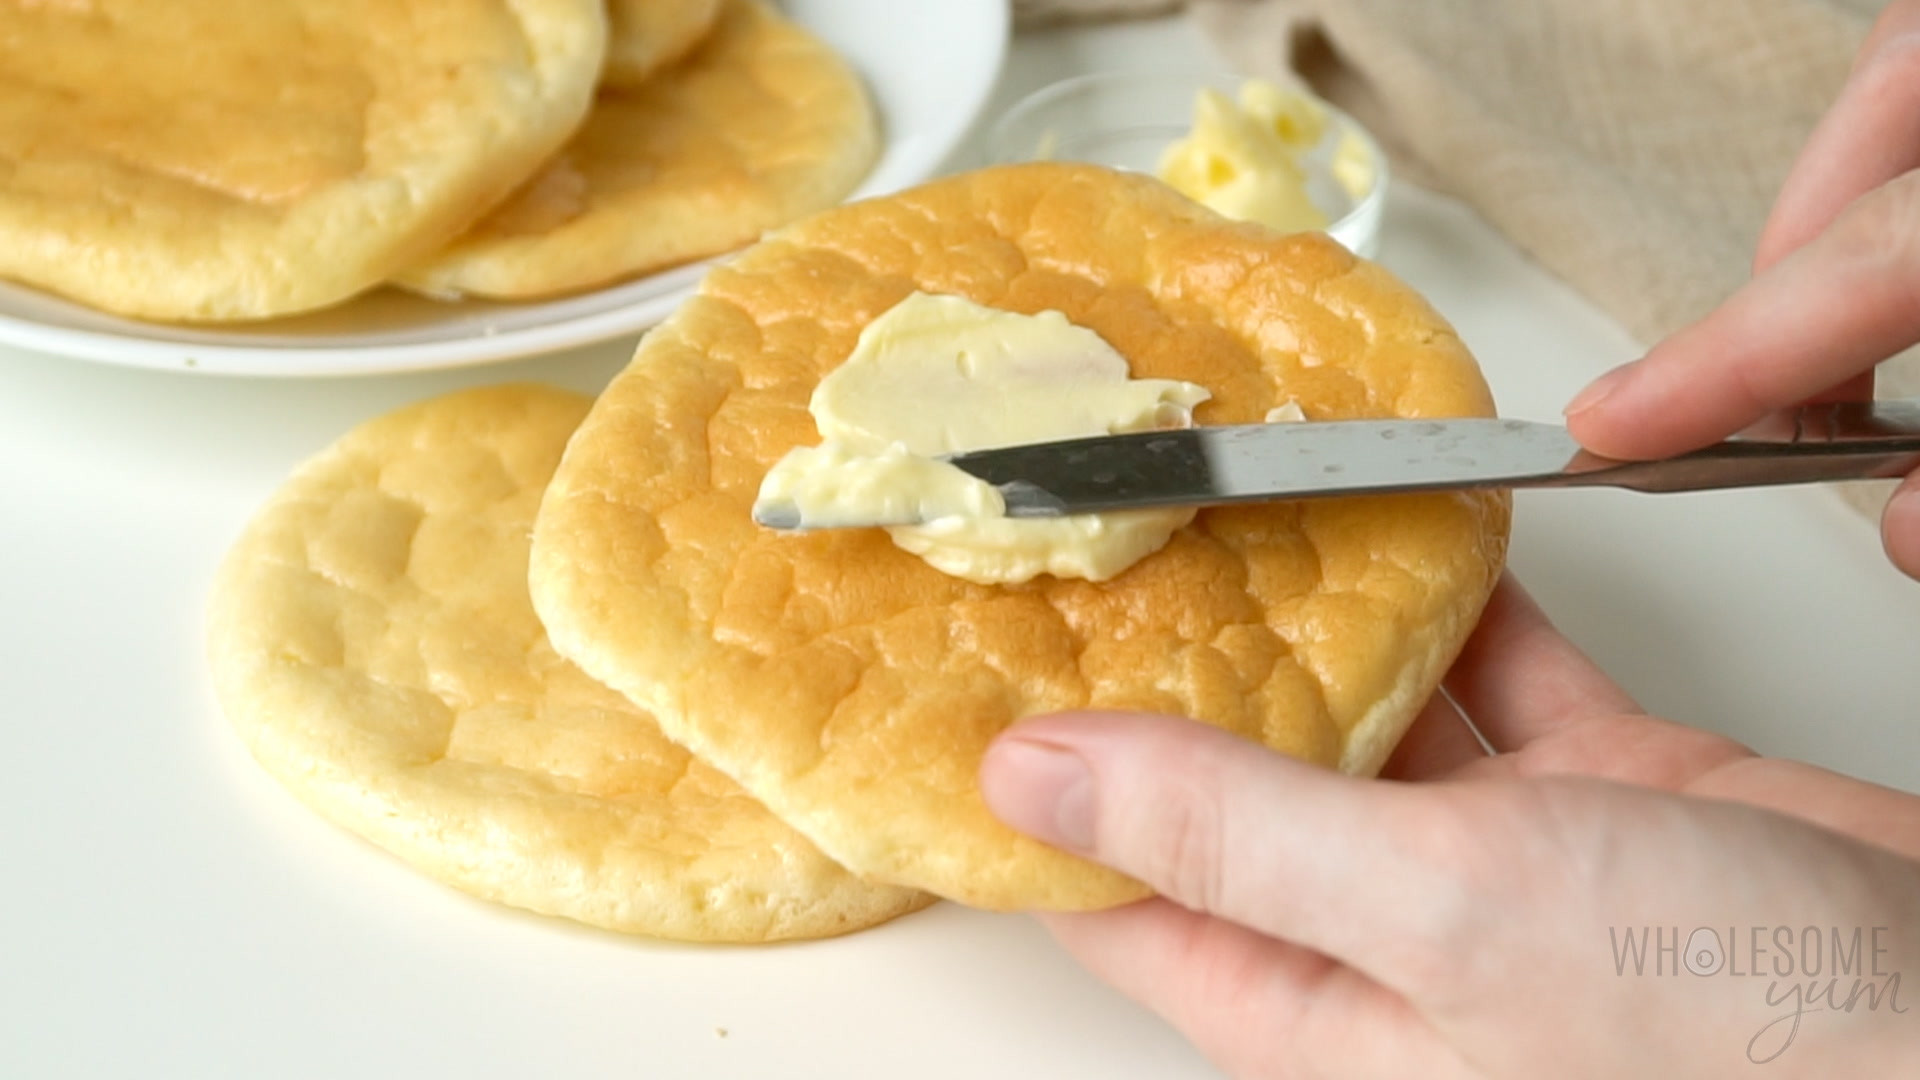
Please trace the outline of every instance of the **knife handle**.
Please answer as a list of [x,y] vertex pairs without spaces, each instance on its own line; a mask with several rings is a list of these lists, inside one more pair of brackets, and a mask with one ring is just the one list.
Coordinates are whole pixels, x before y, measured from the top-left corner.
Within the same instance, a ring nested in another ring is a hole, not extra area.
[[1920,400],[1812,405],[1777,414],[1734,439],[1670,458],[1635,462],[1619,461],[1581,452],[1562,474],[1515,486],[1615,486],[1643,492],[1672,492],[1904,476],[1920,466]]

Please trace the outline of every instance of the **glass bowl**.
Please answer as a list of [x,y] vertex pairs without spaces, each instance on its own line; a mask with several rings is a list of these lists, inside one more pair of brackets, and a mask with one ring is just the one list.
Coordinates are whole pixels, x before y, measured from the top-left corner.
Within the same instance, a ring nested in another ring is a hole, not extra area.
[[[1246,79],[1235,75],[1196,75],[1190,72],[1106,71],[1062,80],[1026,96],[1001,116],[987,132],[987,153],[996,164],[1038,160],[1079,161],[1153,174],[1166,147],[1190,132],[1199,91],[1210,86],[1233,97]],[[1378,252],[1390,171],[1375,137],[1345,113],[1295,83],[1281,83],[1285,89],[1302,94],[1326,111],[1328,124],[1320,143],[1302,158],[1308,196],[1330,221],[1326,232],[1356,254],[1372,259]],[[1350,191],[1337,178],[1333,165],[1337,149],[1350,137],[1371,166],[1371,180],[1362,190]]]

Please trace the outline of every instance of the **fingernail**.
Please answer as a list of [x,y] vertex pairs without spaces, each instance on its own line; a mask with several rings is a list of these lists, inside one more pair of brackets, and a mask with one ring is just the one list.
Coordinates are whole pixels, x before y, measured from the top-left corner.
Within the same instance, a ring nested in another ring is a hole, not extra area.
[[1574,397],[1564,410],[1564,415],[1569,416],[1592,409],[1614,394],[1626,381],[1639,362],[1635,361],[1619,366],[1599,377]]
[[1077,852],[1090,852],[1094,844],[1094,779],[1082,756],[1056,745],[1015,738],[1002,738],[991,747],[982,768],[982,790],[990,809],[1006,824],[1039,840]]

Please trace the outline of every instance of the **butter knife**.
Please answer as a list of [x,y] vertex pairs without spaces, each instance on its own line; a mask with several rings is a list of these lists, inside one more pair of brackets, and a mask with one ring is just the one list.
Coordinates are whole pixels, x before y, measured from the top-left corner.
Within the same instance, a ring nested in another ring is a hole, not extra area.
[[[1901,476],[1920,466],[1920,401],[1814,405],[1779,414],[1741,436],[1678,456],[1650,461],[1620,461],[1586,453],[1563,426],[1511,419],[1372,420],[1214,426],[1095,437],[967,452],[944,459],[996,487],[1004,498],[1008,517],[1049,517],[1145,508],[1449,490],[1607,486],[1647,492],[1670,492]],[[755,521],[774,529],[801,528],[800,515],[792,505],[761,503],[754,510]],[[919,524],[915,519],[835,523],[838,527]]]

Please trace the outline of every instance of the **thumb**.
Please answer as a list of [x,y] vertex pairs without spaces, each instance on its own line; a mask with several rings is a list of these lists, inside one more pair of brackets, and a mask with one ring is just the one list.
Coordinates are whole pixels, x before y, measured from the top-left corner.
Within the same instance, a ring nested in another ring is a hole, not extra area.
[[1175,902],[1333,957],[1404,993],[1415,990],[1427,974],[1446,970],[1453,958],[1442,953],[1471,938],[1467,924],[1484,912],[1463,887],[1463,867],[1444,853],[1459,852],[1465,824],[1441,801],[1396,784],[1357,780],[1293,759],[1194,721],[1135,714],[1086,712],[1024,721],[1001,736],[985,756],[980,779],[988,806],[1007,823],[1044,841],[1129,873]]

